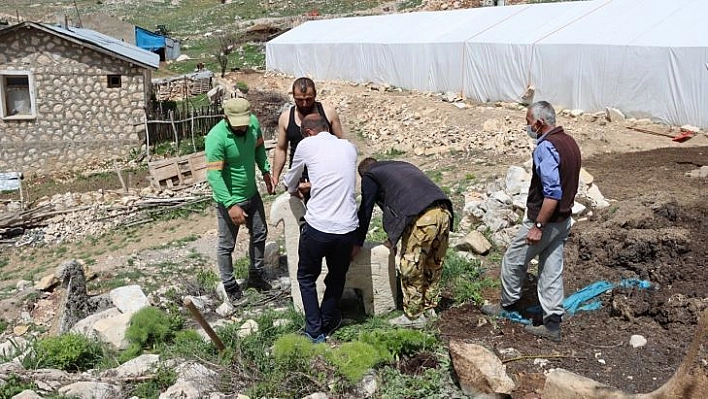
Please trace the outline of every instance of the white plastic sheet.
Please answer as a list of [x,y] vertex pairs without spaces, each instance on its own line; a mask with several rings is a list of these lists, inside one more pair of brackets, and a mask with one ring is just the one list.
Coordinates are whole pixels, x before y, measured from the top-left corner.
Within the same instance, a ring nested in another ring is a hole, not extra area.
[[516,101],[530,84],[536,87],[536,100],[543,99],[564,107],[594,112],[613,106],[634,117],[653,117],[661,121],[678,125],[689,123],[708,128],[708,0],[595,0],[485,8],[439,12],[425,12],[313,21],[307,22],[267,43],[266,50],[267,69],[316,79],[382,83],[424,91],[456,91],[478,101]]

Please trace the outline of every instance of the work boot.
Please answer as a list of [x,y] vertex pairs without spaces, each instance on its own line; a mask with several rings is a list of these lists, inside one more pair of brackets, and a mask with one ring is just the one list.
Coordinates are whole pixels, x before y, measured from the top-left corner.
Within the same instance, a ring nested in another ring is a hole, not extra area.
[[325,331],[325,336],[328,338],[340,327],[342,322],[342,318],[341,313],[340,315],[329,322],[328,322],[326,326],[324,326],[323,331]]
[[390,320],[389,319],[389,323],[395,326],[400,327],[412,328],[419,329],[423,328],[428,321],[426,317],[422,313],[418,318],[414,319],[410,319],[407,315],[404,314],[400,316]]
[[230,291],[226,291],[226,296],[233,307],[244,305],[247,301],[247,298],[244,297],[242,292],[240,288]]
[[529,325],[525,325],[524,328],[527,332],[538,337],[545,338],[549,339],[555,342],[561,342],[561,332],[560,327],[557,329],[551,329],[546,326],[542,324],[537,326]]
[[249,278],[246,284],[248,288],[253,288],[260,292],[265,291],[269,291],[273,288],[270,283],[263,278],[259,276],[255,277],[249,277]]
[[311,336],[309,333],[305,332],[304,335],[308,338],[310,339],[313,344],[325,343],[326,341],[326,336],[323,334],[321,334],[315,337]]

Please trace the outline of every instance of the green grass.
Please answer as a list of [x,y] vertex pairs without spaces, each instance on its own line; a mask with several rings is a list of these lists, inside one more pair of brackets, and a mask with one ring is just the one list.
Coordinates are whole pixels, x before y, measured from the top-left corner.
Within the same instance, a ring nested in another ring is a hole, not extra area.
[[398,9],[399,11],[406,10],[418,7],[424,2],[421,0],[405,0],[398,5]]
[[458,254],[455,250],[449,249],[446,255],[441,280],[441,287],[451,292],[456,304],[460,304],[469,302],[480,304],[483,302],[482,294],[486,289],[493,288],[498,286],[498,281],[485,277],[481,277],[484,271],[479,260],[469,260]]

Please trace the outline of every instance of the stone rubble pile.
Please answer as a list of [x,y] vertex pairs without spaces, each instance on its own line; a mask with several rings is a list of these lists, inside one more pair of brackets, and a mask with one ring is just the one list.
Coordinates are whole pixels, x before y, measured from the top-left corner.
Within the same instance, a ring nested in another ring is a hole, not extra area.
[[[516,156],[527,155],[532,149],[532,143],[518,125],[508,117],[490,119],[484,122],[481,131],[469,125],[457,125],[441,119],[438,111],[434,107],[416,106],[410,104],[411,100],[401,103],[400,99],[388,98],[374,94],[378,91],[401,91],[389,86],[368,85],[368,90],[358,95],[363,98],[353,100],[352,95],[344,96],[331,87],[323,96],[341,112],[349,114],[346,121],[350,127],[350,132],[361,136],[367,140],[367,145],[375,152],[383,153],[390,152],[399,153],[403,152],[420,156],[441,155],[458,152],[483,151],[493,156],[499,155]],[[452,93],[429,93],[407,92],[406,99],[417,98],[430,102],[444,102],[461,110],[471,106]],[[359,112],[347,113],[350,103],[358,103]],[[497,107],[489,105],[490,110]]]
[[[518,230],[525,214],[527,195],[531,180],[531,160],[522,166],[510,166],[504,179],[500,178],[488,184],[484,187],[474,186],[465,195],[465,203],[461,225],[461,230],[466,231],[475,226],[477,231],[481,233],[488,231],[494,244],[498,246],[508,246]],[[604,198],[594,181],[594,177],[581,168],[579,187],[573,211],[573,219],[592,216],[592,209],[600,209],[609,206],[609,202]]]
[[[44,243],[55,244],[74,241],[87,236],[99,236],[118,227],[139,222],[145,218],[145,211],[163,205],[172,205],[202,198],[208,198],[210,190],[206,183],[200,183],[178,191],[165,190],[159,191],[149,186],[140,190],[130,190],[127,194],[106,190],[98,190],[94,192],[57,194],[39,200],[31,206],[33,210],[47,217],[41,223],[42,227],[27,228],[20,239],[15,242],[16,246]],[[19,212],[11,204],[0,209],[0,214],[7,212]]]

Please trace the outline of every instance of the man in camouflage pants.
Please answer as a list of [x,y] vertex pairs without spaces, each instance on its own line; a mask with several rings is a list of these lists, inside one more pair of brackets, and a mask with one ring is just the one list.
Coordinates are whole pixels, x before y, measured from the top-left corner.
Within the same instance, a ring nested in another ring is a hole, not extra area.
[[362,179],[361,184],[362,198],[358,213],[359,219],[359,227],[357,231],[357,245],[354,249],[354,257],[363,244],[371,221],[374,205],[378,204],[383,212],[383,227],[388,237],[385,244],[394,251],[399,240],[401,240],[401,251],[399,271],[403,296],[404,315],[391,320],[392,324],[411,327],[422,327],[433,314],[440,297],[440,281],[443,263],[448,245],[449,233],[453,224],[453,216],[452,203],[442,190],[419,169],[410,163],[399,161],[378,161],[373,158],[366,158],[358,165],[358,171]]

